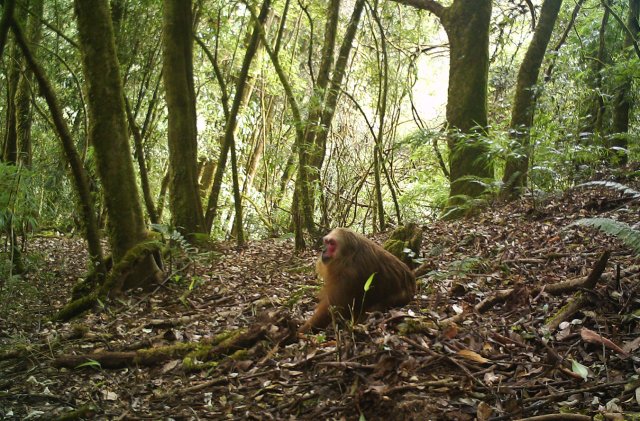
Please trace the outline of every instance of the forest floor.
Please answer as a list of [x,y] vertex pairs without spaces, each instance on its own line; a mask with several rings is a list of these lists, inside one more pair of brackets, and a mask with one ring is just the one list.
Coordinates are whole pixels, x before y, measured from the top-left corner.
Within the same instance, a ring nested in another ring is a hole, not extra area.
[[[611,187],[591,186],[536,200],[529,198],[509,205],[497,204],[474,217],[454,222],[423,222],[422,256],[427,273],[419,277],[416,298],[406,307],[371,315],[365,323],[317,335],[297,336],[295,330],[313,311],[318,283],[313,271],[317,251],[295,256],[291,240],[272,239],[251,242],[243,250],[224,243],[214,252],[190,252],[165,263],[168,280],[154,293],[135,291],[111,301],[67,324],[47,320],[70,299],[71,287],[84,272],[87,257],[82,239],[59,236],[39,236],[29,240],[30,272],[25,276],[0,283],[0,419],[57,419],[75,410],[68,419],[243,419],[489,420],[524,419],[543,414],[571,413],[574,420],[588,420],[598,413],[606,419],[638,419],[640,412],[640,283],[639,256],[617,239],[587,227],[570,225],[583,217],[604,217],[626,222],[639,231],[640,197],[637,180],[620,181],[636,191],[622,192]],[[199,357],[184,358],[175,345],[214,344],[221,333],[245,331],[244,349],[213,347]],[[590,275],[604,251],[611,253],[603,275],[593,287],[579,283]],[[178,350],[161,358],[143,358],[141,349]],[[553,321],[550,317],[578,302],[574,310]],[[83,355],[72,368],[58,368],[76,355]],[[566,280],[576,282],[558,290],[551,287]],[[380,243],[388,233],[375,236]]]

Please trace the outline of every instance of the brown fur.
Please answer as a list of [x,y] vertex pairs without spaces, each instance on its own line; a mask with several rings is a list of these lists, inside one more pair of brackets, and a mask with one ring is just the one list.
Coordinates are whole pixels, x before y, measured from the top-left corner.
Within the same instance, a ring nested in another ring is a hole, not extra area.
[[[409,303],[415,294],[416,285],[414,273],[397,258],[369,239],[348,229],[336,228],[325,237],[325,244],[327,239],[334,239],[337,244],[335,255],[324,262],[322,256],[317,261],[316,268],[318,275],[325,280],[320,296],[320,301],[313,316],[301,327],[301,333],[312,329],[320,329],[326,327],[331,321],[329,306],[335,307],[339,314],[346,319],[353,317],[357,320],[367,311],[379,311]],[[369,290],[365,293],[364,286],[373,272],[376,272]]]

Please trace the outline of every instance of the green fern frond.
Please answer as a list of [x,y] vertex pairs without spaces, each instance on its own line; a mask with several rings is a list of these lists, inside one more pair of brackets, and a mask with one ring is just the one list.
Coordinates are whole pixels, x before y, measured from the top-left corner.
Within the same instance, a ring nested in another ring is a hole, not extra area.
[[576,186],[576,188],[589,187],[595,186],[599,187],[603,187],[620,192],[624,195],[629,196],[632,198],[640,198],[640,192],[631,188],[620,183],[615,182],[611,181],[592,181],[580,184]]
[[633,250],[635,254],[640,255],[640,231],[633,228],[625,223],[606,218],[583,218],[570,225],[578,225],[594,227],[607,234],[612,235],[619,239]]

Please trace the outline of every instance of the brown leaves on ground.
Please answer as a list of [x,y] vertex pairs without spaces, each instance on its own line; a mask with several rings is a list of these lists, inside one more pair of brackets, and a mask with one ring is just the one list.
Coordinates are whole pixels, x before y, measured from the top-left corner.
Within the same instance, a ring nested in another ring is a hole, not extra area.
[[[469,220],[425,223],[422,253],[425,264],[415,300],[405,308],[372,314],[365,324],[313,336],[290,335],[313,310],[318,283],[313,272],[314,252],[295,257],[291,241],[273,239],[250,243],[246,248],[179,256],[167,263],[168,282],[151,296],[138,291],[116,302],[103,303],[103,307],[69,324],[45,322],[69,297],[71,286],[84,272],[83,242],[75,238],[33,238],[29,249],[39,255],[27,279],[6,282],[0,294],[0,417],[11,419],[57,415],[80,409],[85,418],[276,419],[413,419],[500,420],[563,412],[590,415],[640,412],[640,384],[635,371],[640,364],[638,270],[639,259],[615,239],[591,229],[567,226],[581,217],[600,216],[637,224],[640,204],[606,189],[584,189],[541,200],[526,199],[510,206],[498,205]],[[53,369],[55,358],[76,355],[133,355],[140,350],[186,344],[212,344],[225,335],[258,326],[263,330],[244,345],[220,353],[178,354],[150,367],[128,363],[110,371],[91,358],[79,368]],[[612,251],[605,273],[593,289],[580,287],[559,296],[548,293],[544,287],[558,282],[586,278],[605,249]],[[574,293],[586,295],[588,304],[549,333],[544,324],[571,300]],[[278,323],[265,316],[278,310]]]

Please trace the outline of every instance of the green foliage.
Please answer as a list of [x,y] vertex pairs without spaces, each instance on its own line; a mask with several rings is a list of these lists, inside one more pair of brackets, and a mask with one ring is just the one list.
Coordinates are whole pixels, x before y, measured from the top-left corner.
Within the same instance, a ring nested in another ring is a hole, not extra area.
[[369,291],[374,280],[374,278],[376,274],[376,272],[373,272],[367,280],[364,285],[364,291],[365,293]]
[[170,227],[166,225],[160,224],[151,224],[151,229],[161,234],[161,237],[164,243],[168,243],[171,248],[174,249],[183,251],[186,254],[192,254],[197,252],[197,248],[196,248],[177,230]]
[[619,239],[626,245],[631,248],[636,255],[640,255],[640,231],[623,222],[616,221],[609,218],[583,218],[570,225],[578,225],[594,227],[603,232]]
[[624,195],[635,199],[640,198],[640,192],[620,183],[615,182],[611,181],[606,181],[598,180],[584,183],[577,185],[576,188],[601,187],[607,188],[620,193]]

